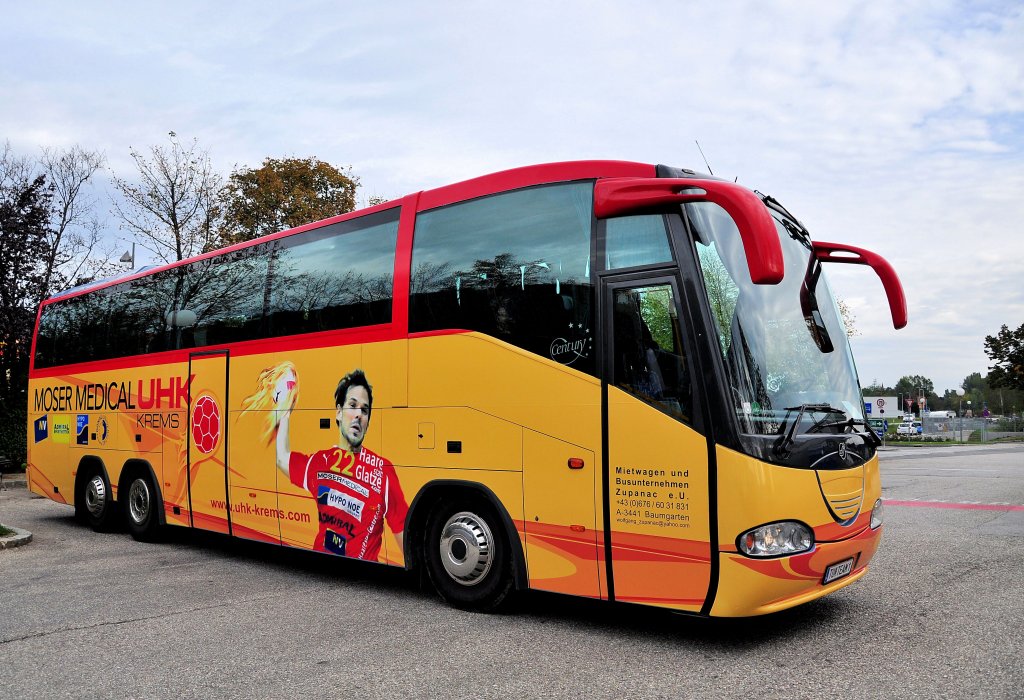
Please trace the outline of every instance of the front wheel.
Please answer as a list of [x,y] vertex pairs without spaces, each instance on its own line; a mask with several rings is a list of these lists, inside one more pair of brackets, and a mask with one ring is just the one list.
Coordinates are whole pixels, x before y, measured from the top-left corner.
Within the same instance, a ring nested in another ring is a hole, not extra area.
[[425,559],[429,577],[434,587],[445,601],[458,608],[487,612],[496,610],[504,603],[512,589],[512,569],[510,551],[503,525],[492,507],[480,499],[453,504],[441,503],[436,506],[428,519]]
[[158,501],[156,493],[148,476],[139,475],[132,478],[129,485],[127,498],[124,509],[127,528],[134,539],[141,541],[153,541],[158,538],[160,530],[159,516],[156,510]]

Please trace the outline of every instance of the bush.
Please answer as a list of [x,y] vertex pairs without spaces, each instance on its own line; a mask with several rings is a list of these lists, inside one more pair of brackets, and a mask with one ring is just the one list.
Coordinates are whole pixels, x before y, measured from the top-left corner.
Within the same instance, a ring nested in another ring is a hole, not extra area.
[[944,443],[956,440],[956,436],[952,434],[937,435],[897,435],[887,436],[887,441],[891,443]]
[[19,472],[24,471],[26,456],[26,427],[27,415],[25,405],[18,407],[5,406],[0,408],[0,457],[4,458],[0,465],[0,471],[9,472],[15,471]]

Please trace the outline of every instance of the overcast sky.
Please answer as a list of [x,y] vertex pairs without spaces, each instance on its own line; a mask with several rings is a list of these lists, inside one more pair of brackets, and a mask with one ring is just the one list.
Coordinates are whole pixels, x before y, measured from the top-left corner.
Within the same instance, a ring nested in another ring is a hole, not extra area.
[[[361,196],[397,196],[510,167],[549,161],[611,158],[706,169],[694,141],[698,139],[714,173],[776,196],[806,224],[816,239],[854,244],[883,254],[899,271],[908,297],[910,324],[894,332],[881,284],[867,267],[829,266],[830,281],[853,310],[860,335],[853,340],[862,383],[894,383],[904,374],[924,374],[941,394],[973,371],[988,372],[983,336],[1024,323],[1024,6],[1017,2],[618,2],[415,3],[269,2],[80,3],[35,1],[6,4],[0,29],[0,135],[21,155],[77,144],[106,153],[109,174],[132,177],[129,149],[163,145],[172,129],[183,142],[196,137],[225,176],[235,165],[257,167],[265,157],[310,156],[352,169],[362,182]],[[124,237],[111,218],[109,235]]]

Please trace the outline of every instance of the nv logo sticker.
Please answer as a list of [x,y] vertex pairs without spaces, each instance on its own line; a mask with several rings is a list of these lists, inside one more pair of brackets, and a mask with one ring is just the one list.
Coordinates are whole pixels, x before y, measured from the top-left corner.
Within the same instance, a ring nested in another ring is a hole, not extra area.
[[47,438],[49,434],[48,416],[44,415],[34,421],[35,442],[37,443]]

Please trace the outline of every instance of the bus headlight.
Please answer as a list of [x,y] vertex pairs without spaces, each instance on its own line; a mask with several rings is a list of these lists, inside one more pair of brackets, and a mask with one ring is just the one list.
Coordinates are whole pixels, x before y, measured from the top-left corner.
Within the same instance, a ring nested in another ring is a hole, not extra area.
[[870,526],[872,529],[876,529],[882,525],[883,521],[883,502],[881,498],[876,500],[876,501],[871,512]]
[[753,557],[774,557],[795,554],[810,550],[813,545],[813,534],[810,528],[801,523],[793,521],[784,521],[761,526],[748,531],[740,535],[737,541],[738,548],[743,554]]

